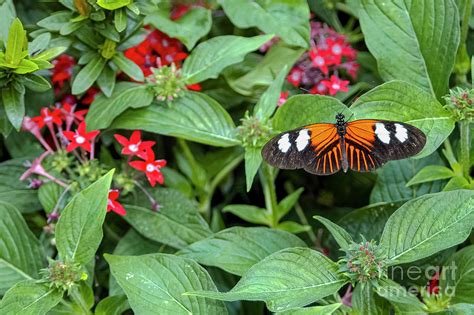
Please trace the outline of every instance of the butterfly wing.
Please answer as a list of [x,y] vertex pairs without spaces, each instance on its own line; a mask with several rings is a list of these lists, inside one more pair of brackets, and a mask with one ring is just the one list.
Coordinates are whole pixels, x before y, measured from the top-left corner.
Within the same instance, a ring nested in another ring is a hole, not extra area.
[[347,156],[347,160],[350,168],[355,171],[364,172],[371,171],[385,164],[387,161],[407,158],[416,155],[422,150],[426,143],[426,136],[421,130],[411,125],[399,122],[379,120],[358,120],[347,123],[346,129],[345,142]]
[[304,169],[311,173],[319,175],[329,175],[335,173],[340,170],[342,154],[340,143],[340,137],[334,124],[321,123],[323,124],[314,124],[279,134],[268,142],[264,147],[262,151],[263,158],[272,166],[283,169]]

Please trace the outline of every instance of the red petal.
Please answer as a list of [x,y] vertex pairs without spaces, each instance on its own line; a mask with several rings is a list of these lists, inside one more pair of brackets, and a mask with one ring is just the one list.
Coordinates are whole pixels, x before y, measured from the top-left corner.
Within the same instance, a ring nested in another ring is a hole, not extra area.
[[129,143],[128,139],[125,137],[119,134],[115,134],[114,137],[117,141],[120,144],[124,147],[128,147]]
[[140,171],[145,172],[146,172],[146,167],[147,163],[143,161],[133,161],[129,162],[129,165],[134,168]]
[[141,140],[141,131],[139,130],[135,130],[132,134],[130,138],[130,143],[135,144],[139,143]]

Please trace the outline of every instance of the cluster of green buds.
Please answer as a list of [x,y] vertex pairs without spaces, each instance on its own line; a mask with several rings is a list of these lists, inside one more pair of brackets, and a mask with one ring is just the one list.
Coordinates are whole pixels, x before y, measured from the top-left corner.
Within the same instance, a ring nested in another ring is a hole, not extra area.
[[241,124],[238,128],[238,136],[241,142],[244,147],[259,147],[263,146],[265,142],[272,134],[272,128],[267,124],[262,122],[261,120],[254,116],[249,115],[247,111],[244,116],[241,120]]
[[374,240],[368,241],[363,240],[361,243],[352,242],[347,250],[345,250],[346,254],[339,262],[340,266],[340,271],[349,278],[352,284],[359,282],[375,282],[379,279],[388,277],[387,276],[388,261],[384,251]]
[[60,173],[64,171],[73,164],[74,159],[73,156],[69,155],[68,154],[65,150],[59,150],[53,154],[47,159],[47,163],[50,163],[51,167],[55,172]]
[[105,174],[107,170],[102,166],[98,160],[90,160],[92,161],[87,161],[83,164],[79,164],[76,169],[79,176],[79,179],[86,179],[87,181],[87,186],[96,181],[100,178]]
[[179,70],[173,62],[170,66],[162,66],[158,68],[152,68],[152,74],[146,78],[149,85],[153,90],[157,100],[160,101],[165,101],[168,103],[172,102],[175,98],[179,97],[182,92],[186,89],[186,83],[181,74],[180,68]]
[[457,120],[473,119],[474,115],[474,105],[473,107],[474,99],[474,89],[465,89],[458,87],[449,91],[451,93],[447,96],[445,96],[446,103],[445,108],[452,112]]
[[131,176],[124,172],[122,173],[118,173],[118,174],[114,176],[114,181],[115,187],[119,188],[121,192],[121,195],[125,196],[126,195],[131,192],[134,191],[135,187],[135,181]]
[[81,281],[87,280],[88,276],[86,272],[84,272],[82,268],[79,264],[68,262],[64,262],[49,259],[49,267],[40,271],[43,276],[41,282],[49,283],[50,287],[53,288],[64,291],[69,291],[73,286],[77,285]]
[[435,313],[444,311],[449,308],[450,304],[451,298],[452,297],[447,294],[445,294],[441,291],[436,293],[429,293],[427,289],[425,287],[421,288],[420,294],[422,298],[428,312],[429,313]]

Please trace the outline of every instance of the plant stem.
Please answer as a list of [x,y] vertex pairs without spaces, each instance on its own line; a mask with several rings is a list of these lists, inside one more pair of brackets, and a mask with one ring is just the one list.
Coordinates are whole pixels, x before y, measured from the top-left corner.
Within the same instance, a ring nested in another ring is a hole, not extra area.
[[[317,237],[307,219],[303,209],[302,208],[299,202],[297,201],[294,206],[297,215],[301,223],[304,225],[310,226],[310,230],[306,231],[309,237],[313,244],[316,244],[317,240]],[[295,190],[291,182],[286,182],[285,184],[285,188],[288,194],[292,194]]]
[[466,179],[470,179],[470,142],[471,144],[470,137],[470,120],[459,120],[460,134],[460,143],[461,153],[460,160],[463,170],[463,174]]
[[275,228],[278,224],[277,209],[278,206],[274,181],[274,176],[273,176],[271,167],[267,163],[263,163],[261,167],[260,178],[261,176],[261,181],[265,199],[266,210],[270,213],[272,218],[271,227]]

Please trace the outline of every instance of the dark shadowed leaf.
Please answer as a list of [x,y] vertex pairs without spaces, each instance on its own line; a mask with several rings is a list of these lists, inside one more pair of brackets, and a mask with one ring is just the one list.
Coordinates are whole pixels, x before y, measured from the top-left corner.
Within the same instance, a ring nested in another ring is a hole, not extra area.
[[440,277],[440,292],[445,293],[454,293],[450,300],[452,304],[457,303],[467,303],[474,304],[474,246],[473,245],[466,247],[454,254],[450,260],[446,263],[441,276]]

